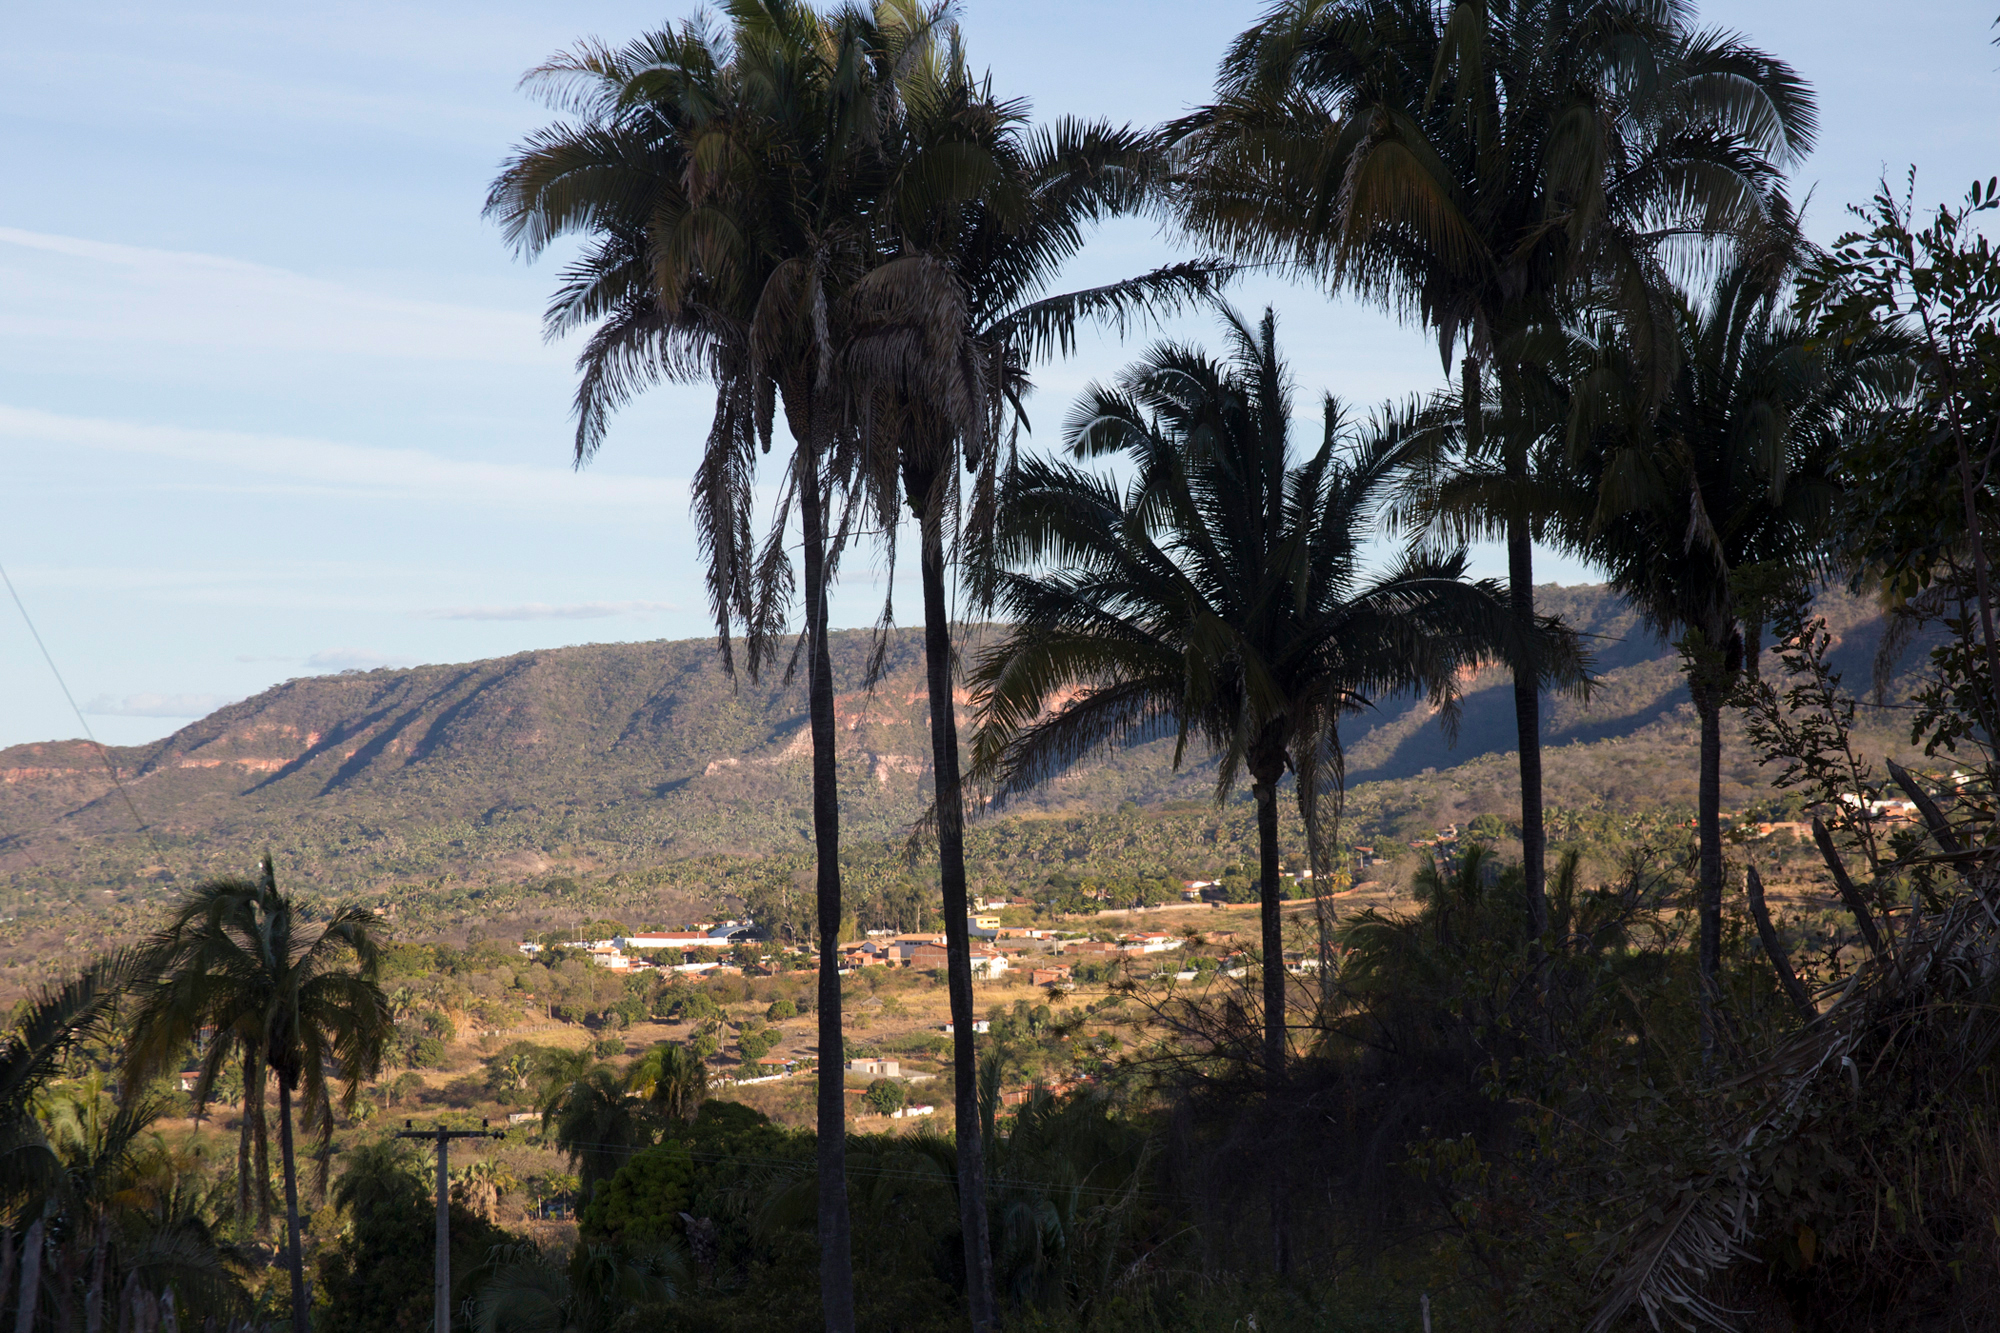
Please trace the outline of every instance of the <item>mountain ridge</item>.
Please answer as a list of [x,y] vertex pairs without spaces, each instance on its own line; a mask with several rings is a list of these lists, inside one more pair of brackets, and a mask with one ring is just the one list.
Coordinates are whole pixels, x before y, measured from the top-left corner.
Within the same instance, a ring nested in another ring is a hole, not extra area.
[[[35,742],[0,750],[0,883],[17,888],[46,882],[117,891],[245,866],[261,847],[283,848],[327,887],[365,888],[415,877],[514,878],[559,866],[616,871],[688,856],[796,851],[811,835],[803,692],[774,677],[729,679],[706,638],[533,650],[481,661],[290,679],[145,745],[97,749],[85,741]],[[844,839],[901,838],[929,799],[928,709],[919,630],[893,632],[878,681],[865,685],[873,634],[855,630],[832,635]],[[1603,586],[1538,588],[1538,604],[1592,637],[1600,678],[1589,699],[1554,694],[1545,701],[1545,735],[1559,789],[1563,754],[1649,736],[1677,745],[1691,726],[1675,653]],[[1454,746],[1421,700],[1391,700],[1349,725],[1344,740],[1351,786],[1400,781],[1513,749],[1512,695],[1504,673],[1490,669],[1469,681]],[[1082,765],[1015,806],[1026,815],[1209,798],[1215,768],[1205,758],[1173,772],[1170,741],[1156,741]],[[1828,600],[1838,659],[1851,672],[1872,659],[1880,618],[1857,598]],[[104,772],[107,758],[124,780],[122,796]],[[968,653],[989,629],[969,629]]]

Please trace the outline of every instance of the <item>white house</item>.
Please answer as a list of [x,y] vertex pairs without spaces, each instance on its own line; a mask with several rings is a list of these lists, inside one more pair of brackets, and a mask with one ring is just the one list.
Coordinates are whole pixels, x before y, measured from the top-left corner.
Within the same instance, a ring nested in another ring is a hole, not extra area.
[[715,941],[702,932],[665,932],[657,934],[622,936],[616,938],[611,942],[622,951],[670,949],[688,949],[706,947],[715,947]]

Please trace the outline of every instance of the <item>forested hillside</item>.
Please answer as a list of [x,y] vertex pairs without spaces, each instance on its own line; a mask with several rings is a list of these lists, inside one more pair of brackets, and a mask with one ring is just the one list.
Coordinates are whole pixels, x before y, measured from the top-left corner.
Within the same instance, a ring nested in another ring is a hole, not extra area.
[[[298,869],[298,883],[322,894],[385,889],[447,878],[459,886],[518,884],[549,875],[653,869],[689,858],[803,852],[811,824],[801,690],[777,673],[730,680],[711,642],[697,640],[559,648],[482,662],[295,679],[209,716],[150,746],[110,749],[125,788],[117,792],[93,747],[72,740],[0,750],[0,864],[15,913],[29,898],[140,897],[164,884],[245,866],[266,846]],[[1546,714],[1551,807],[1614,813],[1692,805],[1692,726],[1676,655],[1602,587],[1542,588],[1543,604],[1590,637],[1599,678],[1587,698],[1552,696]],[[1347,724],[1351,823],[1357,837],[1413,837],[1431,824],[1509,810],[1516,788],[1510,765],[1493,757],[1511,749],[1511,698],[1499,672],[1471,680],[1454,746],[1423,701],[1388,700]],[[859,631],[834,636],[844,825],[856,844],[901,839],[929,797],[926,701],[917,634],[903,630],[890,644],[884,676],[869,689],[864,675],[872,637]],[[1087,764],[998,816],[1109,812],[1128,802],[1149,809],[1212,797],[1213,765],[1200,754],[1175,773],[1167,740]],[[1840,641],[1834,656],[1853,681],[1866,681],[1880,628],[1866,604],[1830,596],[1823,606]],[[1728,806],[1740,806],[1759,786],[1753,757],[1740,745],[1726,751]]]

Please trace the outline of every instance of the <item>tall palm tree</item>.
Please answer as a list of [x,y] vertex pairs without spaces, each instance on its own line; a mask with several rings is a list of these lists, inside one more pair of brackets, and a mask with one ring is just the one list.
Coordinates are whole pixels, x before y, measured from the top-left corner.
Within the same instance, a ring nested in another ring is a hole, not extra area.
[[[1290,385],[1270,311],[1256,327],[1225,310],[1231,358],[1222,364],[1191,348],[1163,344],[1109,386],[1092,387],[1071,413],[1064,434],[1077,457],[1124,454],[1137,469],[1123,493],[1109,480],[1057,462],[1025,461],[1002,509],[997,596],[1013,626],[976,668],[974,771],[1003,800],[1099,749],[1175,733],[1177,765],[1194,739],[1218,756],[1218,800],[1246,770],[1258,808],[1266,1077],[1277,1082],[1285,1066],[1285,977],[1279,910],[1278,786],[1290,771],[1315,868],[1326,865],[1319,800],[1340,779],[1339,719],[1381,696],[1418,688],[1451,717],[1461,670],[1492,659],[1514,660],[1524,649],[1498,584],[1466,581],[1464,553],[1410,550],[1389,570],[1371,575],[1362,564],[1374,517],[1400,470],[1419,451],[1417,412],[1386,412],[1358,431],[1327,398],[1323,440],[1311,456],[1296,459],[1289,444]],[[1578,670],[1574,639],[1551,629],[1538,636],[1545,669]]]
[[319,923],[276,886],[273,862],[267,853],[258,879],[216,879],[198,885],[184,897],[166,926],[149,937],[140,953],[140,970],[124,1063],[128,1086],[138,1086],[172,1067],[206,1029],[214,1032],[193,1094],[197,1105],[204,1104],[216,1076],[233,1053],[251,1052],[277,1084],[279,1142],[286,1208],[287,1250],[295,1330],[306,1333],[309,1317],[302,1264],[293,1124],[295,1100],[302,1128],[315,1139],[316,1181],[324,1191],[336,1103],[333,1084],[342,1084],[337,1105],[351,1114],[363,1082],[376,1076],[393,1027],[385,997],[374,979],[380,957],[373,912],[344,907]]
[[[1778,171],[1808,151],[1816,127],[1812,96],[1790,67],[1726,34],[1689,30],[1680,6],[1645,0],[1282,0],[1234,43],[1222,66],[1218,100],[1168,129],[1184,156],[1183,225],[1241,258],[1278,262],[1416,317],[1437,335],[1445,364],[1460,345],[1465,438],[1475,455],[1493,453],[1511,486],[1487,525],[1507,546],[1509,600],[1524,628],[1534,620],[1532,546],[1543,525],[1527,463],[1531,440],[1512,433],[1486,440],[1482,387],[1490,370],[1502,401],[1502,420],[1519,420],[1512,399],[1522,391],[1524,334],[1591,299],[1616,304],[1644,357],[1644,382],[1659,392],[1672,374],[1670,317],[1661,296],[1668,259],[1694,239],[1755,233],[1787,225]],[[1516,663],[1514,684],[1527,899],[1535,938],[1547,928],[1538,665],[1530,658]]]
[[[820,938],[818,1138],[823,1311],[830,1331],[854,1328],[837,947],[842,917],[834,714],[826,597],[855,516],[851,486],[858,437],[836,354],[848,289],[877,260],[869,218],[879,180],[875,143],[899,75],[924,58],[935,34],[936,10],[898,1],[822,14],[798,0],[736,0],[725,33],[698,22],[648,35],[617,51],[589,43],[532,73],[576,119],[538,132],[510,161],[489,194],[488,209],[526,258],[565,234],[591,238],[548,310],[551,333],[594,325],[579,362],[577,460],[586,460],[601,441],[609,413],[635,393],[664,380],[707,378],[717,387],[717,408],[694,488],[694,511],[725,663],[732,666],[730,627],[744,626],[753,674],[781,632],[792,589],[786,537],[794,505],[800,522],[818,926]],[[769,447],[778,406],[795,444],[769,537],[758,550],[750,520],[756,452]],[[877,529],[894,523],[895,509],[860,516]]]
[[[1700,728],[1697,826],[1699,849],[1699,968],[1707,1017],[1719,962],[1723,871],[1720,808],[1721,709],[1741,671],[1754,666],[1762,601],[1776,590],[1803,590],[1823,567],[1823,538],[1838,489],[1843,427],[1855,412],[1890,398],[1901,362],[1889,338],[1817,339],[1779,303],[1784,281],[1768,265],[1749,259],[1726,270],[1702,298],[1675,301],[1676,373],[1656,406],[1633,388],[1636,354],[1623,330],[1607,322],[1577,330],[1568,448],[1577,469],[1595,479],[1595,508],[1565,532],[1565,544],[1600,567],[1654,629],[1679,644]],[[1705,1022],[1704,1039],[1713,1042],[1713,1022]]]
[[[1100,122],[1061,121],[1039,133],[1027,130],[1025,104],[999,100],[969,69],[954,28],[946,51],[902,78],[896,113],[880,136],[883,182],[875,215],[884,262],[855,283],[850,340],[843,352],[866,432],[857,482],[884,495],[880,511],[907,509],[917,519],[934,783],[934,828],[939,854],[954,1051],[958,1189],[973,1327],[996,1324],[977,1068],[948,565],[962,543],[976,548],[991,538],[998,479],[1007,472],[1032,360],[1072,343],[1079,321],[1147,318],[1213,289],[1217,266],[1207,260],[1171,265],[1123,282],[1058,296],[1047,290],[1097,219],[1137,209],[1149,197],[1155,159],[1141,134]],[[893,566],[895,528],[883,541]]]
[[[1277,350],[1273,312],[1255,326],[1224,310],[1232,357],[1221,364],[1190,348],[1162,345],[1109,386],[1088,390],[1064,431],[1075,455],[1126,454],[1137,470],[1122,496],[1110,481],[1063,464],[1028,461],[1007,490],[996,541],[998,601],[1013,626],[975,671],[974,769],[1000,799],[1038,783],[1092,751],[1176,731],[1176,766],[1192,737],[1217,754],[1219,802],[1247,769],[1258,814],[1265,1081],[1273,1090],[1285,1079],[1287,989],[1280,906],[1279,784],[1290,771],[1317,881],[1328,867],[1318,801],[1340,775],[1339,719],[1379,696],[1419,688],[1451,719],[1461,671],[1495,657],[1513,661],[1525,651],[1498,585],[1466,581],[1464,552],[1407,552],[1397,566],[1371,577],[1361,564],[1377,508],[1419,446],[1417,412],[1387,413],[1358,436],[1329,397],[1321,446],[1301,462],[1289,448],[1290,378]],[[1273,1180],[1273,1262],[1281,1272],[1289,1262],[1283,1177]],[[1575,669],[1575,651],[1550,634],[1541,660]]]

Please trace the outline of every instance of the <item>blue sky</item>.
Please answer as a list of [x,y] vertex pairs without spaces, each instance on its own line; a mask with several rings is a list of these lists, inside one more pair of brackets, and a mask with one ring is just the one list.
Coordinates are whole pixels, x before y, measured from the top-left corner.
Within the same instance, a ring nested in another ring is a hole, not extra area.
[[[556,644],[703,635],[707,628],[683,485],[707,421],[700,390],[658,391],[620,417],[599,460],[580,474],[567,468],[570,349],[543,345],[536,324],[555,266],[517,264],[479,214],[485,187],[508,147],[547,114],[515,88],[522,71],[583,34],[619,39],[692,8],[612,3],[107,4],[76,0],[15,10],[0,61],[0,131],[12,184],[0,199],[0,556],[99,738],[127,744],[165,734],[218,704],[307,672],[483,657]],[[1881,173],[1918,165],[1921,199],[1956,197],[1971,178],[2000,172],[2000,51],[1990,45],[1991,1],[1906,4],[1739,2],[1704,5],[1703,21],[1735,29],[1798,65],[1822,95],[1823,146],[1803,171],[1814,234],[1828,239]],[[1257,12],[1254,3],[972,2],[964,20],[974,58],[1041,114],[1076,113],[1150,124],[1202,99],[1223,44]],[[1245,306],[1275,300],[1300,386],[1361,402],[1433,388],[1441,374],[1434,346],[1372,311],[1269,283],[1237,293]],[[0,745],[77,735],[79,726],[11,604],[0,602]],[[1169,253],[1146,225],[1109,228],[1074,267],[1079,284],[1133,272]],[[1135,351],[1101,340],[1041,374],[1036,419],[1054,421],[1073,392]],[[868,623],[880,604],[882,576],[855,563],[836,607],[839,623]],[[1583,582],[1589,571],[1545,561],[1543,577]]]

